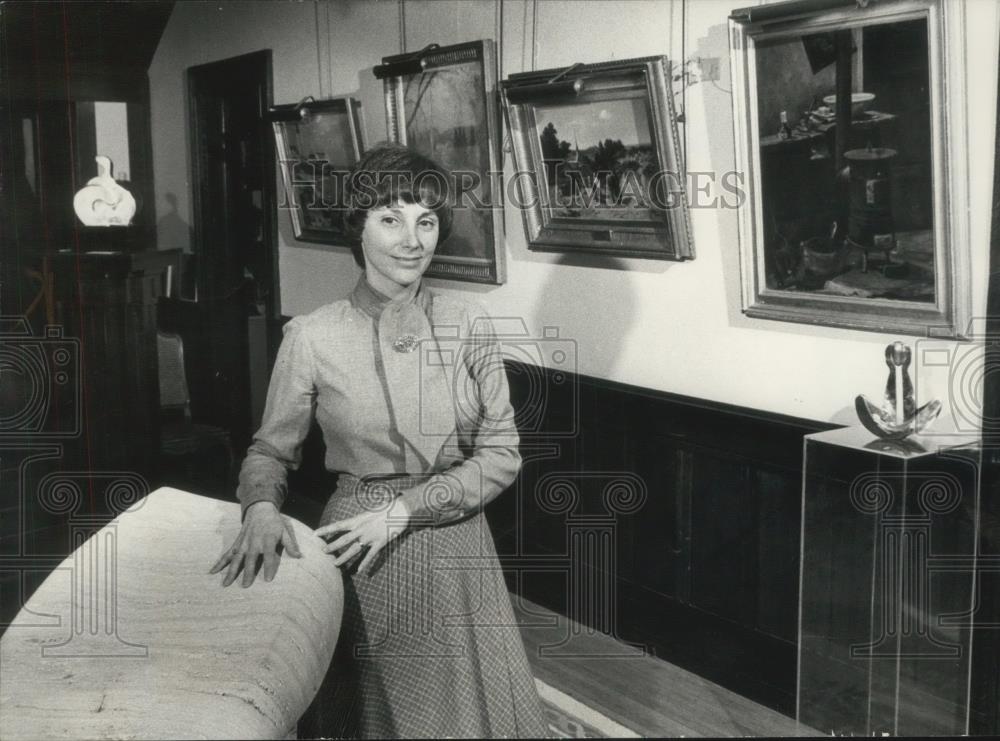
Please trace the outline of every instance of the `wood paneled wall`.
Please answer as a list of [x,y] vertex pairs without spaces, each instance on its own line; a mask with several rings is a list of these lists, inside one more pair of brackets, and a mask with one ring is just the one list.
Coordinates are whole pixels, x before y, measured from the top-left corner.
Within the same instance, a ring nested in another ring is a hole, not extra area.
[[525,462],[517,485],[490,505],[488,513],[512,589],[538,603],[656,654],[784,713],[794,714],[803,435],[832,426],[683,397],[574,374],[557,374],[517,363],[508,365]]

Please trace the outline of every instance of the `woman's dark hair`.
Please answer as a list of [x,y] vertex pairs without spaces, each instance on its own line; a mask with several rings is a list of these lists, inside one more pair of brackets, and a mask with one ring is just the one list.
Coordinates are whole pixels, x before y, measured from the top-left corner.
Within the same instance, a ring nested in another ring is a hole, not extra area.
[[449,174],[431,159],[404,146],[395,144],[383,144],[366,151],[346,178],[343,223],[345,235],[351,247],[354,258],[360,267],[365,268],[361,237],[369,210],[399,203],[420,204],[434,211],[438,218],[439,232],[438,245],[448,237],[452,224],[452,209],[449,197]]

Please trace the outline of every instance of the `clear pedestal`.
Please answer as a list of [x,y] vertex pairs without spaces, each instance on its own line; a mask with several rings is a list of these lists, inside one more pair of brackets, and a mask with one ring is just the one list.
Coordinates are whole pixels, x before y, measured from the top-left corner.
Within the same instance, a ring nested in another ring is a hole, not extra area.
[[979,448],[973,438],[953,436],[915,436],[899,443],[880,440],[859,426],[805,436],[804,460],[797,720],[827,735],[923,735],[963,734],[968,732],[972,621],[976,604],[974,585],[979,504],[978,486]]

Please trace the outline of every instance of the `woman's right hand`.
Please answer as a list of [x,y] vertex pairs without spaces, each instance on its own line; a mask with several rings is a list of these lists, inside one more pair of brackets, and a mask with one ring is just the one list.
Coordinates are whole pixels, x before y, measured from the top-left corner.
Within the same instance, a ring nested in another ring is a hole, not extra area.
[[216,573],[229,564],[222,586],[229,586],[243,569],[242,587],[249,587],[257,576],[259,560],[263,559],[262,575],[265,581],[272,581],[280,563],[279,547],[283,546],[292,557],[302,558],[291,524],[282,519],[274,503],[267,501],[259,501],[247,508],[242,528],[233,545],[225,550],[210,570],[210,574]]

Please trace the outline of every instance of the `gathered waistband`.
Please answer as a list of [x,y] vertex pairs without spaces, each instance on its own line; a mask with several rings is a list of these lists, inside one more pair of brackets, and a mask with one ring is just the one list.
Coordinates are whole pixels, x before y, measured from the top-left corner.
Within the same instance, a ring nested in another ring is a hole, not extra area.
[[359,477],[349,473],[338,473],[337,486],[338,491],[354,492],[359,489],[370,488],[388,489],[398,492],[427,481],[434,474],[391,474],[369,475]]
[[402,491],[426,482],[433,474],[400,474],[356,476],[348,473],[339,473],[337,483],[337,487],[330,500],[346,497],[352,497],[358,501],[362,508],[371,511],[377,511],[388,507]]

